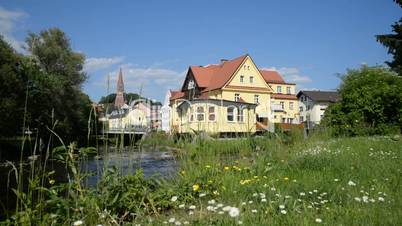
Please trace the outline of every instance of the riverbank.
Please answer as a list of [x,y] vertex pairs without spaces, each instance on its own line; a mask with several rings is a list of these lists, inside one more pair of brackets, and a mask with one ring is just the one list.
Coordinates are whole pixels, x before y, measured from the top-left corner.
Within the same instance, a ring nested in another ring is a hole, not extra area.
[[313,135],[307,139],[295,134],[288,136],[261,137],[238,140],[211,140],[177,141],[175,145],[179,170],[172,179],[151,178],[145,179],[141,171],[132,175],[122,176],[112,169],[107,170],[96,188],[92,189],[83,189],[79,184],[80,178],[79,174],[69,185],[49,187],[48,196],[38,209],[33,208],[20,212],[17,218],[22,225],[30,222],[36,224],[70,225],[81,221],[86,225],[118,225],[128,223],[144,225],[184,224],[199,225],[312,225],[316,224],[335,225],[400,225],[402,200],[401,177],[402,155],[402,142],[400,138],[379,137],[331,138],[322,134]]

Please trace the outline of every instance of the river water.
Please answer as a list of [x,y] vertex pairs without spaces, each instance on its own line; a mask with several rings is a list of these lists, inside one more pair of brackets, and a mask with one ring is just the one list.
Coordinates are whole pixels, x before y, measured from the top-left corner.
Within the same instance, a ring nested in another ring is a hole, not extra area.
[[[177,173],[178,167],[178,163],[175,158],[173,151],[167,151],[156,148],[141,148],[127,147],[117,150],[110,146],[107,151],[100,149],[98,157],[93,156],[80,161],[80,165],[81,173],[88,175],[83,182],[85,187],[95,187],[98,181],[102,176],[104,170],[113,167],[117,169],[120,175],[134,174],[137,169],[142,169],[145,177],[161,177],[167,179],[171,178]],[[2,206],[8,211],[12,210],[15,205],[15,196],[11,189],[16,187],[16,178],[11,165],[5,162],[0,162],[0,219],[5,217]],[[48,162],[48,171],[52,170],[56,171],[54,177],[57,182],[67,182],[67,172],[62,164],[54,162]],[[26,186],[31,164],[30,160],[26,159],[23,164],[24,174],[23,182]],[[13,163],[18,168],[19,164],[14,161]]]

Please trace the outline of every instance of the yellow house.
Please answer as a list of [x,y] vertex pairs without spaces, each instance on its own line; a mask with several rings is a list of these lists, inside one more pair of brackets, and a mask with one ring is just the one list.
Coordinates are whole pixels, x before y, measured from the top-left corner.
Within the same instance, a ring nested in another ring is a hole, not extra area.
[[295,93],[296,89],[296,84],[292,83],[287,83],[277,71],[261,70],[260,71],[265,80],[273,90],[273,94],[271,96],[271,116],[270,120],[274,123],[299,124],[299,114],[298,99]]
[[170,99],[171,112],[170,113],[170,127],[172,132],[185,133],[191,133],[199,131],[203,131],[209,133],[253,133],[260,129],[264,130],[269,128],[272,123],[271,106],[271,95],[274,91],[271,86],[267,83],[261,72],[257,67],[249,55],[245,55],[231,60],[221,60],[220,64],[212,64],[205,66],[190,66],[180,91],[172,91]]

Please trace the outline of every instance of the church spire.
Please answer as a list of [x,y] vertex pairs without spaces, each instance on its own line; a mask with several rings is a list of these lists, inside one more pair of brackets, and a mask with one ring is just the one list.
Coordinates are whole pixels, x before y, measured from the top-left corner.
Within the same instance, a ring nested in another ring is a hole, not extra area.
[[118,74],[117,89],[116,96],[114,104],[115,107],[120,109],[125,103],[124,98],[124,86],[123,79],[122,70],[120,67],[119,76]]

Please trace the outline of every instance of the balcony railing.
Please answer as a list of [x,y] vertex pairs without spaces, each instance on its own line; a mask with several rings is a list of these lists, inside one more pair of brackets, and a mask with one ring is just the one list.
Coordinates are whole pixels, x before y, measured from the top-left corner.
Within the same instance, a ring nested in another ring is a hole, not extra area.
[[274,111],[279,112],[280,111],[284,111],[284,107],[283,109],[282,105],[278,104],[272,104],[271,106],[271,110]]

